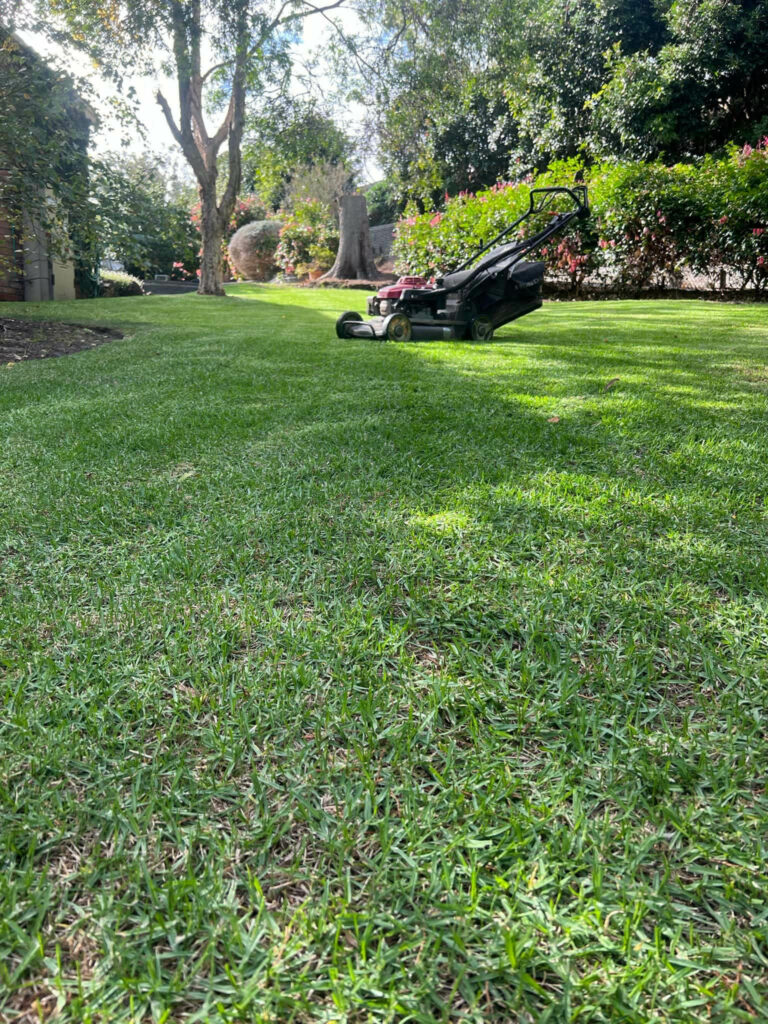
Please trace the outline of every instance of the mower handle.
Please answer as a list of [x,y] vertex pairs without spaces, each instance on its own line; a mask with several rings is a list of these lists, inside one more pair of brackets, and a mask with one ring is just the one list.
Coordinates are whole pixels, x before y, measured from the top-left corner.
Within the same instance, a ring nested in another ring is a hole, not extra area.
[[529,207],[525,212],[493,239],[452,271],[450,273],[455,273],[465,269],[507,235],[516,227],[534,213],[541,212],[545,209],[547,204],[543,201],[537,207],[533,198],[537,195],[546,195],[552,197],[558,194],[564,194],[569,196],[575,204],[576,208],[568,218],[570,220],[574,215],[583,218],[589,216],[587,185],[575,185],[571,187],[561,186],[538,187],[531,190],[529,197]]

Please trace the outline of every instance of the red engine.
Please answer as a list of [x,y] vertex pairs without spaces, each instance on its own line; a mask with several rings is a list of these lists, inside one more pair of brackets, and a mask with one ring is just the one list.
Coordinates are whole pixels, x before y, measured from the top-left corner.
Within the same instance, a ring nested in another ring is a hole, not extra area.
[[400,299],[404,291],[415,289],[433,289],[435,286],[422,277],[414,276],[401,276],[395,284],[384,287],[378,291],[375,296],[370,296],[367,301],[368,316],[386,316],[393,312],[395,302]]

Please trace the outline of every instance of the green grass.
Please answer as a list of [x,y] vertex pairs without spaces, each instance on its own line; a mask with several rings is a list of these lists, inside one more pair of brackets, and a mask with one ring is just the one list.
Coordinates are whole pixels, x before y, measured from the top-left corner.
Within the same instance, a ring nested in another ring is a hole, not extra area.
[[79,356],[0,367],[0,733],[0,1016],[103,1022],[152,1021],[742,1021],[768,1017],[768,687],[768,307],[677,302],[556,304],[509,326],[493,344],[384,344],[334,339],[333,320],[348,304],[362,309],[362,293],[238,287],[227,300],[157,297],[3,308],[0,313],[114,324],[128,337]]

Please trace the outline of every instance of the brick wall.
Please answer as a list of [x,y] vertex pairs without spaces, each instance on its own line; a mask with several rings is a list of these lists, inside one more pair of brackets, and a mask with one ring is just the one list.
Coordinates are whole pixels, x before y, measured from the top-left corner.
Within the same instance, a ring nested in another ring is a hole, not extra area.
[[19,272],[20,266],[20,254],[15,250],[13,230],[11,226],[0,211],[0,301],[24,301],[24,291],[23,278]]
[[[23,266],[21,253],[15,251],[15,237],[12,227],[2,209],[0,207],[0,301],[24,301],[24,291],[23,278],[19,272]],[[7,178],[8,171],[0,168],[0,178]]]
[[370,227],[371,240],[373,252],[375,258],[387,258],[390,256],[393,242],[394,230],[395,224],[388,224]]

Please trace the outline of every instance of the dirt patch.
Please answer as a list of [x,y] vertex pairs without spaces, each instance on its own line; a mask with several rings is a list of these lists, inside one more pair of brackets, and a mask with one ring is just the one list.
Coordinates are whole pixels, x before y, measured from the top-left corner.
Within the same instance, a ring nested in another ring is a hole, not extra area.
[[26,360],[63,356],[94,348],[124,336],[121,332],[111,328],[56,322],[0,318],[0,366]]

